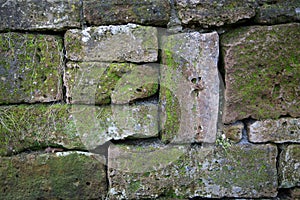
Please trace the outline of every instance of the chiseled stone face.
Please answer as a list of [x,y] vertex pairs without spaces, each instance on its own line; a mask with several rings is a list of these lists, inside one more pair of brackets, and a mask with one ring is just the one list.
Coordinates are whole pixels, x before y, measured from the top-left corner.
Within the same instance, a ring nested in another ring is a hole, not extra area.
[[24,153],[9,157],[0,157],[0,171],[6,173],[0,173],[1,198],[6,199],[79,199],[83,197],[87,199],[104,199],[107,192],[106,175],[104,166],[105,160],[104,156],[85,152],[74,151],[72,152],[62,152],[45,154],[40,152],[32,153],[28,154]]
[[153,143],[151,144],[121,145],[110,145],[108,152],[108,164],[109,196],[113,199],[126,199],[155,198],[159,196],[166,196],[174,199],[178,198],[207,197],[211,198],[234,197],[245,197],[249,198],[270,197],[275,197],[277,194],[277,175],[276,164],[277,148],[273,145],[239,145],[227,147],[226,149],[209,147],[194,147],[171,145],[163,146]]
[[222,26],[228,24],[233,24],[242,20],[248,20],[255,16],[255,1],[247,0],[238,0],[240,1],[234,0],[219,1],[203,0],[175,0],[175,4],[178,11],[179,18],[180,18],[183,24],[199,24],[204,27],[218,26]]
[[101,145],[113,139],[117,140],[129,137],[136,138],[158,137],[158,119],[157,121],[158,111],[157,104],[152,104],[119,106],[109,106],[97,107],[93,106],[57,104],[51,105],[38,105],[0,106],[0,119],[1,123],[0,130],[0,156],[5,156],[21,152],[25,150],[33,150],[42,148],[46,146],[61,146],[67,149],[71,149],[92,150]]
[[131,0],[112,0],[108,1],[90,0],[83,0],[83,6],[84,18],[89,24],[96,25],[124,24],[129,23],[135,23],[149,25],[155,25],[162,26],[167,25],[170,15],[171,9],[170,4],[168,0],[145,0],[141,1]]
[[272,142],[278,143],[291,142],[300,142],[300,119],[298,118],[281,118],[277,120],[265,119],[267,120],[258,121],[251,123],[248,124],[248,136],[250,141],[255,143]]
[[71,29],[66,32],[65,37],[66,54],[67,58],[73,61],[101,61],[110,62],[114,61],[121,62],[133,62],[137,63],[142,62],[157,62],[158,50],[157,29],[154,27],[149,27],[132,24],[116,26],[112,25],[108,26],[93,27],[89,27],[82,30],[76,29]]
[[0,104],[19,103],[24,103],[47,102],[58,101],[62,99],[62,84],[61,75],[63,67],[63,39],[57,36],[32,34],[14,33],[10,32],[0,34]]
[[278,171],[279,175],[279,186],[280,188],[284,188],[299,187],[300,185],[300,146],[298,145],[290,145],[286,147],[285,147],[281,153],[280,154],[279,163],[279,167]]
[[290,24],[270,26],[260,26],[244,27],[224,34],[221,38],[221,44],[225,68],[225,79],[226,83],[224,117],[224,122],[227,123],[246,118],[251,117],[255,119],[266,119],[270,118],[275,119],[283,115],[289,115],[293,117],[300,117],[300,90],[299,86],[300,78],[300,24]]
[[218,114],[219,110],[219,78],[217,65],[219,53],[218,48],[218,35],[216,32],[203,34],[196,32],[162,36],[161,48],[162,54],[162,64],[160,70],[160,94],[161,124],[162,142],[184,143],[203,142],[214,143],[216,138]]
[[107,104],[111,103],[116,104],[126,104],[135,101],[135,100],[149,97],[157,93],[158,89],[159,68],[159,64],[150,64],[138,65],[130,63],[112,63],[90,62],[81,62],[77,63],[73,62],[68,62],[67,67],[64,73],[64,82],[66,89],[67,102],[74,104]]
[[276,24],[293,22],[300,21],[300,1],[296,0],[291,0],[287,1],[271,1],[268,3],[266,2],[262,2],[258,1],[258,3],[263,5],[258,7],[257,12],[255,18],[255,22],[263,24]]
[[45,0],[41,1],[25,0],[0,0],[0,30],[63,30],[69,28],[79,28],[81,19],[80,14],[81,5],[80,0]]

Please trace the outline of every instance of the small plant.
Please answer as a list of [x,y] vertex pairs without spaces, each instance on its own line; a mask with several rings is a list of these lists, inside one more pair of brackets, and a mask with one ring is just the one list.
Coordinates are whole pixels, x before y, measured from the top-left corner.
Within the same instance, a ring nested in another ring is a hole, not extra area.
[[219,136],[216,141],[217,146],[221,146],[225,151],[231,146],[230,140],[227,138],[226,138],[225,134],[223,134]]

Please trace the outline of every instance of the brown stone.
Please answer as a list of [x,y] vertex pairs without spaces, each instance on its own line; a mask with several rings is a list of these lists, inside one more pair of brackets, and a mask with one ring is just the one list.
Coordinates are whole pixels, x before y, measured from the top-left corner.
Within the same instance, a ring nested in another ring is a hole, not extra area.
[[275,119],[283,115],[289,115],[293,117],[300,117],[300,97],[299,93],[300,71],[300,24],[283,24],[285,25],[244,27],[224,34],[221,38],[221,44],[225,68],[225,73],[226,89],[225,93],[224,118],[224,123],[231,123],[249,117],[256,119],[266,119],[270,118]]
[[290,142],[299,143],[300,141],[300,119],[290,118],[281,118],[277,120],[273,120],[269,119],[261,121],[257,121],[253,123],[249,123],[248,126],[248,136],[250,141],[255,143],[272,142],[279,143]]
[[118,24],[135,23],[147,25],[166,26],[169,20],[171,9],[170,4],[168,0],[146,0],[142,1],[126,0],[112,0],[108,1],[88,0],[83,0],[83,7],[84,17],[87,22],[92,25],[105,25]]
[[219,78],[217,65],[218,61],[218,36],[217,32],[202,34],[195,32],[162,36],[162,43],[161,47],[162,53],[162,63],[160,71],[160,107],[162,112],[161,117],[161,130],[163,142],[185,143],[202,142],[214,143],[216,138],[218,116],[219,112]]
[[224,125],[223,129],[224,135],[225,133],[225,138],[229,139],[229,140],[234,142],[237,143],[242,139],[242,135],[244,127],[244,124],[242,122],[238,122],[236,123],[235,123],[231,125]]

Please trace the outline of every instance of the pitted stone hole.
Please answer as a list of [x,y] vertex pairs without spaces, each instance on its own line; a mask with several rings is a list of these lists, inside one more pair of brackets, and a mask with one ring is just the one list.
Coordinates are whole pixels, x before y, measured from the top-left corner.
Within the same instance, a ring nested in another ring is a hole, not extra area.
[[295,131],[292,130],[291,132],[290,130],[290,134],[293,135],[295,134]]
[[86,182],[87,187],[88,186],[92,184],[90,182]]
[[282,126],[287,126],[287,122],[286,121],[282,123]]
[[142,92],[142,89],[141,88],[137,88],[136,91],[138,92]]

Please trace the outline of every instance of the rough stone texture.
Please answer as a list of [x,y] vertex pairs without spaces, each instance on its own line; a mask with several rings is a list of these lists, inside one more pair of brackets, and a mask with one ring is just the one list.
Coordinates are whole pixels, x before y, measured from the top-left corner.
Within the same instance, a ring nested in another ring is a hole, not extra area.
[[286,147],[285,147],[281,153],[280,152],[279,165],[279,170],[278,168],[279,176],[279,187],[282,188],[289,188],[297,186],[300,186],[300,146],[298,145],[290,145]]
[[300,1],[298,0],[280,1],[277,0],[275,4],[274,1],[273,1],[269,3],[264,3],[260,6],[258,8],[256,13],[255,20],[257,23],[266,24],[276,24],[292,22],[300,21]]
[[142,1],[130,0],[113,0],[109,1],[87,0],[83,0],[84,17],[87,22],[92,25],[105,25],[118,24],[135,23],[149,25],[156,25],[160,26],[167,25],[170,15],[171,9],[170,4],[168,0],[146,0]]
[[242,138],[243,128],[244,130],[244,124],[242,122],[238,122],[230,125],[224,125],[223,129],[223,133],[224,133],[226,138],[227,138],[231,141],[238,143]]
[[293,188],[290,192],[292,199],[300,199],[300,188]]
[[0,0],[0,30],[45,30],[49,29],[54,30],[61,30],[72,27],[73,28],[80,27],[80,13],[81,5],[80,0],[46,0],[42,1],[24,0]]
[[63,65],[63,53],[62,40],[60,37],[47,35],[40,35],[16,33],[2,33],[0,36],[0,104],[15,103],[19,103],[24,102],[28,103],[39,102],[48,102],[61,100],[62,96],[62,88],[61,73]]
[[229,123],[241,119],[249,117],[256,119],[278,118],[279,116],[288,114],[294,117],[300,116],[300,90],[299,86],[300,78],[300,24],[284,24],[286,25],[266,26],[257,26],[242,28],[232,31],[222,36],[221,41],[222,50],[226,72],[225,77],[226,84],[224,114],[224,122]]
[[30,154],[21,154],[11,157],[0,157],[0,176],[1,198],[4,199],[13,199],[17,200],[26,199],[80,199],[83,197],[86,199],[104,199],[107,192],[106,178],[104,162],[105,158],[95,154],[80,152],[59,152],[61,153],[49,154],[32,153]]
[[108,103],[123,104],[128,103],[138,99],[149,97],[157,93],[158,89],[159,66],[155,64],[136,65],[129,63],[111,63],[89,62],[76,63],[72,62],[68,62],[64,75],[64,81],[66,89],[67,103],[78,104],[110,104]]
[[248,124],[248,136],[250,141],[255,143],[270,142],[280,143],[289,142],[296,142],[300,143],[300,119],[290,118],[280,118],[282,119],[275,120],[271,120],[269,119],[261,121],[257,121],[251,124]]
[[76,130],[76,125],[70,113],[70,107],[65,105],[56,104],[51,106],[43,105],[38,105],[2,106],[0,108],[0,155],[8,155],[30,149],[33,150],[44,148],[48,146],[60,146],[71,149],[85,149]]
[[113,26],[88,27],[83,30],[75,29],[68,30],[65,35],[65,39],[66,55],[68,59],[75,61],[113,61],[122,62],[126,61],[131,62],[153,62],[157,61],[158,52],[157,29],[153,27],[148,27],[132,24],[127,25]]
[[72,106],[72,110],[73,116],[75,120],[77,131],[79,132],[82,141],[88,149],[94,149],[99,146],[113,139],[118,140],[128,138],[145,138],[158,137],[158,108],[157,104],[147,103],[149,104],[129,105],[115,105],[99,107],[94,106],[74,105]]
[[183,24],[199,24],[204,27],[216,26],[220,26],[229,24],[233,24],[241,21],[248,20],[255,16],[255,1],[249,0],[238,0],[240,1],[232,0],[221,1],[201,0],[175,0],[176,7],[178,11],[179,18],[180,18]]
[[218,62],[218,35],[216,32],[204,34],[196,32],[171,35],[162,37],[162,63],[160,71],[160,105],[162,113],[161,116],[162,140],[164,142],[184,143],[203,142],[214,143],[216,138],[219,101],[219,81],[217,64]]
[[157,137],[158,133],[157,110],[157,105],[153,104],[122,106],[97,107],[89,106],[75,106],[56,104],[51,106],[43,105],[35,105],[29,106],[25,105],[15,106],[4,106],[0,107],[0,155],[9,155],[26,150],[34,150],[44,148],[48,146],[54,146],[63,147],[69,149],[87,149],[91,150],[107,142],[112,139],[122,139],[130,136],[134,138],[140,138]]
[[209,147],[202,147],[195,146],[191,148],[184,146],[162,146],[155,144],[149,145],[111,145],[108,152],[109,188],[109,194],[112,199],[134,199],[162,197],[179,198],[190,198],[198,196],[203,197],[217,198],[224,197],[245,197],[249,198],[270,197],[276,196],[277,192],[277,177],[276,162],[277,150],[276,146],[270,145],[246,145],[232,146],[226,149]]

